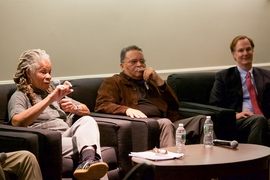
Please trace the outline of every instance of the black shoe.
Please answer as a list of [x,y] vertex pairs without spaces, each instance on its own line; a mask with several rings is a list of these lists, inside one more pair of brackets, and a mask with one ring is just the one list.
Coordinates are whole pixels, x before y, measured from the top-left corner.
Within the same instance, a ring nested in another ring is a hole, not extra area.
[[94,158],[90,158],[85,160],[81,163],[80,163],[76,169],[73,174],[76,179],[81,180],[96,180],[101,178],[106,174],[108,170],[108,166],[106,163],[102,162],[100,162],[100,156],[96,153],[95,157]]

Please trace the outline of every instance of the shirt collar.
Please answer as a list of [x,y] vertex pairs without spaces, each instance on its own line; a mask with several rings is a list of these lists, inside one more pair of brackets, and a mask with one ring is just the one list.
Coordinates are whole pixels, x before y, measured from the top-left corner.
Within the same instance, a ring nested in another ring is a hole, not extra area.
[[[238,65],[237,68],[239,72],[242,79],[245,78],[246,78],[247,74],[247,72],[239,67]],[[253,77],[253,66],[249,71],[251,75],[252,79]]]

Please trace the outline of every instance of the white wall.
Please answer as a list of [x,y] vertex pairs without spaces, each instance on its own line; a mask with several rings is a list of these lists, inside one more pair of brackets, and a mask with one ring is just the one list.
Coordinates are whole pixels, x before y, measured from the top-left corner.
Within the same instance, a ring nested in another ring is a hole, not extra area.
[[79,76],[106,76],[120,71],[119,64],[119,58],[120,50],[125,46],[133,44],[139,45],[143,49],[147,62],[147,66],[155,68],[158,72],[166,74],[173,72],[182,72],[186,70],[219,69],[215,66],[222,67],[236,65],[230,54],[229,45],[232,39],[238,35],[247,35],[255,41],[255,53],[254,64],[260,66],[269,66],[270,52],[270,0],[188,0],[94,0],[35,0],[0,0],[0,58],[1,62],[0,71],[0,81],[12,80],[20,54],[26,49],[39,48],[46,50],[51,57],[54,77]]

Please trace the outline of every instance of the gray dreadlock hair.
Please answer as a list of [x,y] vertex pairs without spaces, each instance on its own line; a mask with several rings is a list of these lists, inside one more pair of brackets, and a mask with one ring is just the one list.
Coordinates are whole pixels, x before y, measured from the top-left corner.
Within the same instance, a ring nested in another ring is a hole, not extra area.
[[35,72],[39,67],[39,61],[49,60],[50,62],[50,57],[44,50],[38,49],[32,49],[23,52],[20,57],[19,60],[16,73],[14,74],[13,79],[16,85],[18,90],[21,91],[26,94],[28,98],[29,98],[32,105],[36,104],[35,99],[35,95],[31,86],[31,80],[28,78],[27,73],[28,69],[30,72],[31,73],[35,73]]

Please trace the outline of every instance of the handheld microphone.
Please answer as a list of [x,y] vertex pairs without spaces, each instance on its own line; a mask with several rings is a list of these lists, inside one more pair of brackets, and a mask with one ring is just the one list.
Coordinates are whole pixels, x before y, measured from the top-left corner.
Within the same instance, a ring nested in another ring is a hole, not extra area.
[[60,81],[59,79],[53,79],[52,82],[54,86],[54,88],[55,88],[62,83]]
[[234,148],[238,147],[238,142],[235,140],[231,141],[225,140],[214,139],[213,143],[215,144],[213,145],[220,146],[218,145],[223,146],[228,146],[232,148]]
[[[61,81],[58,79],[53,79],[52,82],[55,89],[58,85],[61,85]],[[68,82],[70,86],[70,90],[72,88],[72,84],[69,82]]]
[[6,153],[2,152],[1,154],[0,152],[0,163],[5,161],[7,158],[7,157]]
[[[61,85],[61,81],[58,79],[53,79],[52,82],[54,87],[52,88],[57,89],[55,88],[59,85]],[[66,96],[62,98],[62,99],[66,98]]]

